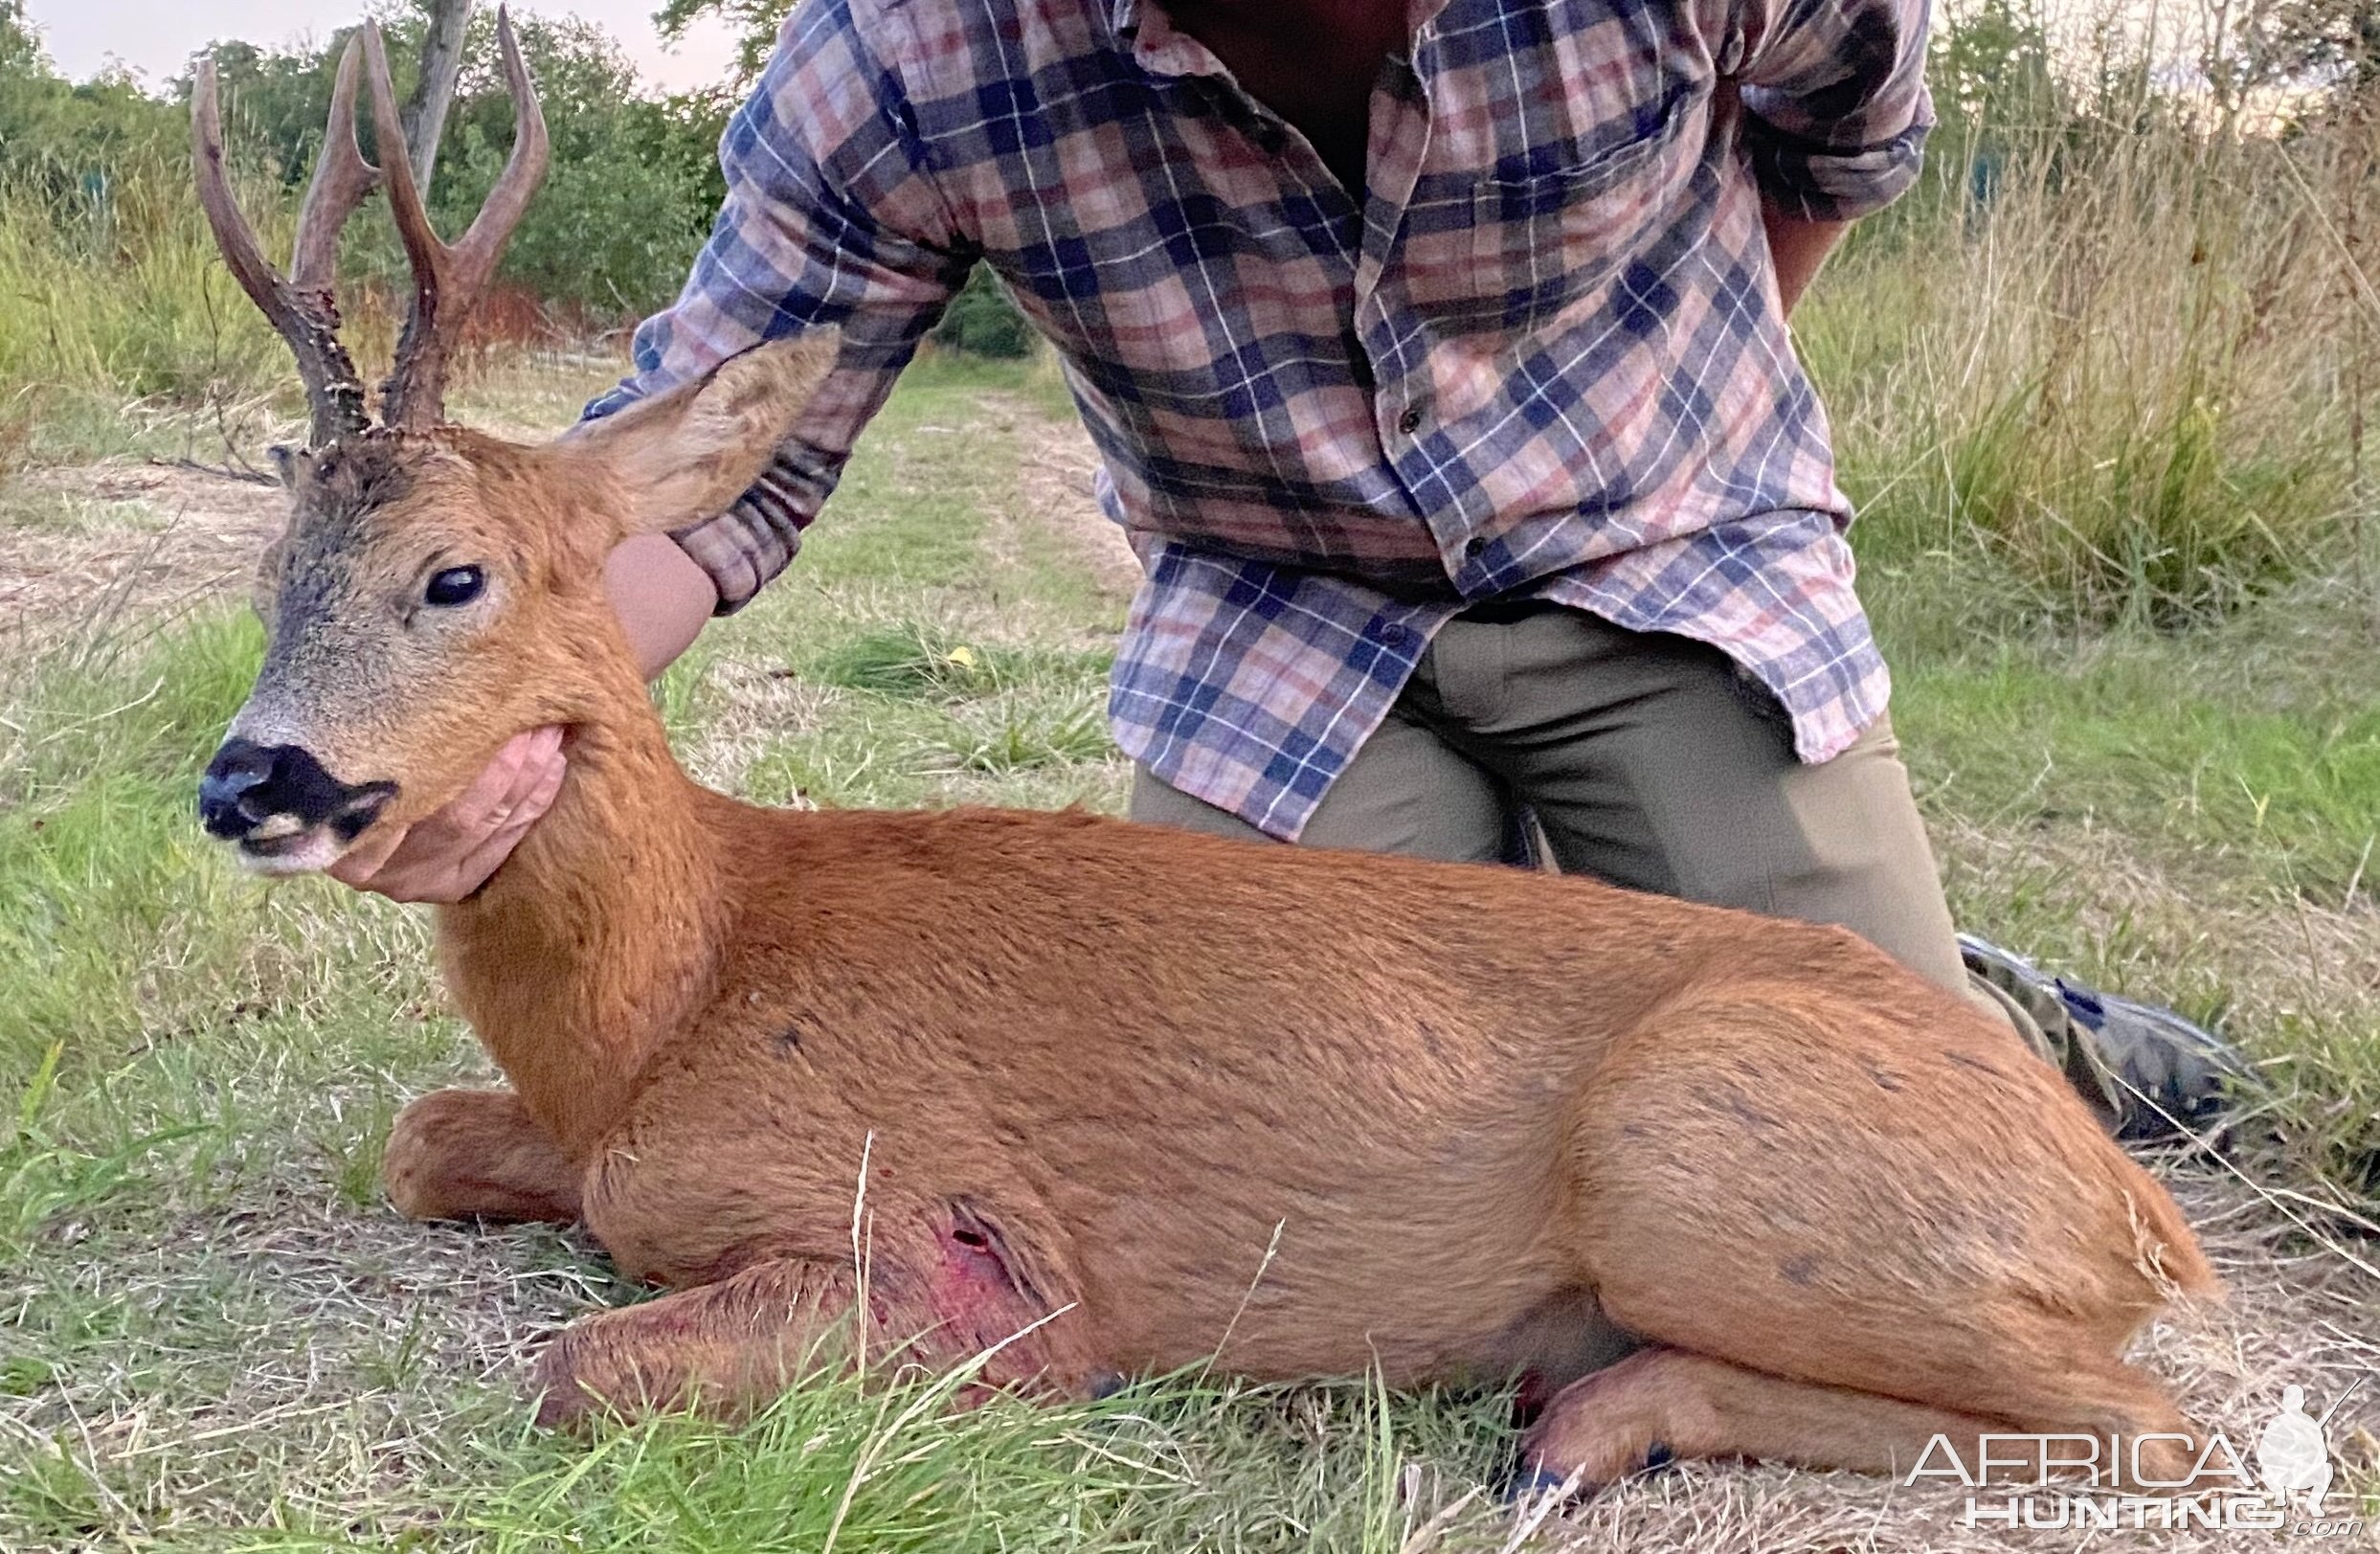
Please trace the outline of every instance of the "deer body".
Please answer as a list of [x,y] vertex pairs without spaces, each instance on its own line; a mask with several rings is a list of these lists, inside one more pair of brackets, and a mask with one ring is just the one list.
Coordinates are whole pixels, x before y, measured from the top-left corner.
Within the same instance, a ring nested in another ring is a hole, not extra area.
[[[439,948],[456,994],[533,1118],[581,1177],[580,1214],[629,1272],[697,1288],[769,1263],[852,1264],[855,1207],[886,1275],[977,1339],[1047,1320],[1011,1379],[1076,1388],[1106,1373],[1169,1369],[1208,1358],[1266,1379],[1380,1372],[1393,1385],[1533,1374],[1558,1387],[1643,1340],[1697,1321],[1693,1348],[1742,1349],[1830,1375],[1848,1296],[1866,1323],[1935,1330],[1945,1314],[1906,1300],[1920,1289],[1963,1308],[1956,1330],[1988,1334],[1999,1307],[2096,1306],[2104,1358],[2160,1298],[2139,1259],[2162,1246],[2169,1276],[2203,1284],[2206,1272],[2167,1200],[2006,1030],[1847,934],[1505,870],[1244,845],[1075,815],[797,813],[741,805],[685,779],[617,644],[601,655],[613,703],[583,731],[563,800],[483,893],[439,913]],[[999,1250],[988,1283],[949,1255],[962,1222],[991,1227]],[[617,1359],[584,1343],[554,1386],[588,1369],[619,1386]]]
[[[203,822],[260,873],[310,872],[447,804],[512,734],[561,725],[571,755],[561,799],[479,895],[438,912],[438,946],[453,994],[510,1084],[420,1096],[396,1119],[383,1174],[406,1214],[583,1221],[625,1269],[675,1293],[570,1326],[539,1361],[545,1418],[693,1402],[744,1410],[797,1383],[823,1344],[978,1368],[979,1384],[1070,1393],[1203,1360],[1259,1378],[1380,1373],[1392,1385],[1528,1376],[1550,1398],[1526,1447],[1537,1469],[1594,1484],[1675,1454],[1905,1471],[1940,1433],[1969,1462],[1991,1432],[2170,1433],[2141,1455],[2167,1486],[2190,1476],[2186,1422],[2122,1349],[2172,1290],[2211,1290],[2213,1276],[2170,1201],[2008,1030],[1844,933],[1502,869],[1252,846],[1071,814],[801,814],[757,809],[696,787],[674,763],[602,588],[603,560],[625,536],[684,529],[745,492],[836,360],[830,332],[775,342],[547,447],[518,447],[442,423],[443,363],[538,177],[545,136],[507,21],[499,20],[518,111],[515,149],[485,213],[451,249],[432,233],[401,154],[372,169],[354,147],[360,60],[384,126],[396,117],[375,30],[348,51],[288,280],[270,266],[225,182],[211,66],[191,94],[200,195],[236,278],[293,344],[314,414],[313,447],[285,462],[293,516],[258,577],[269,643],[257,684],[199,786]],[[339,222],[383,183],[416,274],[416,304],[372,430],[328,286]]]

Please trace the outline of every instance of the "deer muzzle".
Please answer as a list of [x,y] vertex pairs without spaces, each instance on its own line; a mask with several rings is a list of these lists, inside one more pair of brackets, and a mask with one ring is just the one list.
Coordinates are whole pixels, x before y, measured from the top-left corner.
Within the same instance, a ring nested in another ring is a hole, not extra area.
[[265,746],[236,735],[220,746],[199,782],[198,813],[207,832],[238,847],[243,864],[260,873],[295,873],[320,869],[335,860],[376,819],[398,789],[393,782],[347,783],[337,778],[309,752],[295,745]]

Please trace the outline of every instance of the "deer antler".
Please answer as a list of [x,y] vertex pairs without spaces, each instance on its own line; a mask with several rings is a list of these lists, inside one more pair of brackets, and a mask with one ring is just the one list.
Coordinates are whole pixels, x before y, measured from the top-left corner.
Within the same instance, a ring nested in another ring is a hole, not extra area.
[[378,181],[381,173],[364,160],[356,140],[355,110],[360,40],[351,39],[339,63],[324,146],[302,211],[290,271],[285,280],[265,258],[257,234],[238,207],[225,169],[216,73],[212,57],[199,62],[192,92],[192,139],[195,180],[202,207],[231,273],[292,349],[312,411],[308,444],[318,447],[370,424],[365,394],[355,364],[338,339],[339,318],[333,284],[338,234]]
[[[542,111],[505,9],[498,10],[498,36],[516,116],[515,140],[507,164],[467,233],[452,246],[440,241],[432,227],[406,156],[382,153],[391,209],[414,271],[415,294],[391,375],[382,389],[382,418],[389,427],[420,428],[440,421],[446,366],[470,314],[483,298],[503,252],[547,169],[549,143]],[[374,115],[384,148],[395,143],[400,122],[382,38],[375,24],[367,23],[363,33]]]

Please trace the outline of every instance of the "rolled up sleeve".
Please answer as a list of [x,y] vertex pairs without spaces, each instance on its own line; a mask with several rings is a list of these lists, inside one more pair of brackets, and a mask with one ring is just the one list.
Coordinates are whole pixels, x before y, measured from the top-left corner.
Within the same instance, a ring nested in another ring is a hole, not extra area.
[[674,537],[715,583],[723,615],[738,609],[791,562],[805,529],[836,485],[851,449],[973,264],[975,246],[956,230],[929,175],[899,80],[868,46],[846,0],[814,0],[796,9],[753,94],[731,120],[720,148],[728,196],[678,302],[636,332],[633,375],[586,409],[591,419],[691,379],[762,342],[831,325],[843,331],[838,364],[758,483],[727,512]]
[[1929,0],[1748,0],[1745,56],[1737,76],[1745,117],[1744,141],[1756,179],[1772,205],[1807,220],[1850,220],[1878,210],[1904,192],[1920,171],[1924,141],[1934,120],[1924,80]]

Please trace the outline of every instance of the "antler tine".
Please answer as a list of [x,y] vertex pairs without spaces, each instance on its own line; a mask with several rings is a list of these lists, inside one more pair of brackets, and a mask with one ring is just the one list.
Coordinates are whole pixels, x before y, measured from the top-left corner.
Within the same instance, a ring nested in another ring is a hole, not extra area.
[[483,298],[504,251],[546,171],[550,146],[541,108],[505,10],[498,10],[498,35],[516,115],[515,142],[506,166],[467,233],[452,246],[438,238],[405,156],[389,152],[402,135],[384,47],[376,25],[367,24],[365,39],[374,117],[379,128],[391,209],[415,275],[415,296],[382,398],[383,420],[392,427],[424,427],[441,420],[445,367],[470,315]]
[[[337,338],[339,321],[326,267],[316,284],[285,282],[266,259],[255,230],[237,206],[225,166],[216,71],[212,57],[200,60],[192,90],[192,140],[194,179],[201,205],[230,272],[289,347],[310,403],[309,445],[319,446],[369,425],[363,387],[353,362]],[[310,193],[308,214],[316,205]]]
[[357,135],[356,103],[362,48],[360,38],[350,37],[338,65],[324,142],[302,211],[290,275],[293,286],[328,292],[333,284],[339,235],[347,220],[377,186],[381,171],[364,159]]
[[550,144],[541,104],[517,42],[506,7],[498,8],[498,36],[506,80],[516,112],[515,142],[504,170],[458,247],[484,254],[480,261],[490,276],[549,169]]

